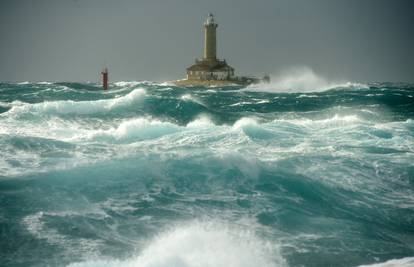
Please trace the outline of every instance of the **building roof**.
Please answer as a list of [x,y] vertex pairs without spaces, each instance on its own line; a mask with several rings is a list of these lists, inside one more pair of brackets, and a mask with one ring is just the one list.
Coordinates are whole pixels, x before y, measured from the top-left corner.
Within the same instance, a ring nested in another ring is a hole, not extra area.
[[187,71],[198,71],[217,72],[224,71],[235,70],[230,66],[224,61],[218,61],[213,64],[207,61],[197,61],[196,64],[193,65],[187,68]]

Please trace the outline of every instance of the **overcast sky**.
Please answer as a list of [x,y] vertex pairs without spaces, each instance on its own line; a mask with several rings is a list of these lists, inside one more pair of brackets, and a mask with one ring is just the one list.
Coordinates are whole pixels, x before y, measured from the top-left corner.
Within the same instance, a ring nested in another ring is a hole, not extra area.
[[275,74],[296,66],[306,66],[325,77],[355,81],[401,81],[414,82],[414,1],[409,0],[202,0],[59,0],[0,0],[0,81],[98,81],[100,69],[107,64],[111,81],[130,80],[154,80],[158,81],[184,78],[186,68],[193,63],[195,58],[202,57],[203,39],[202,24],[209,12],[214,13],[218,24],[218,57],[226,59],[239,75],[261,75],[265,73]]

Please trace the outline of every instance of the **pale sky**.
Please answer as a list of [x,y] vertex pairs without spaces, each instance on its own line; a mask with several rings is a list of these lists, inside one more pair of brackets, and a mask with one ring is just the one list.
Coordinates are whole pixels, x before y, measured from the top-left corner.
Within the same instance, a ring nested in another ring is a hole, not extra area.
[[307,66],[324,77],[354,81],[397,81],[414,82],[414,0],[240,0],[236,1],[224,0],[113,0],[0,0],[0,81],[99,81],[99,73],[104,65],[108,65],[111,81],[153,80],[158,81],[177,79],[185,77],[185,68],[192,64],[195,58],[202,58],[203,40],[203,23],[209,11],[214,14],[218,23],[218,55],[235,68],[237,75],[256,75],[280,73],[292,67]]

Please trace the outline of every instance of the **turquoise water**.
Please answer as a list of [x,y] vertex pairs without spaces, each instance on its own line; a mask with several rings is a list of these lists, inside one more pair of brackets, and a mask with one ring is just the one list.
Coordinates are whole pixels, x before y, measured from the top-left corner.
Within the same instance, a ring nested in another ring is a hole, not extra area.
[[127,266],[159,267],[292,266],[355,266],[393,261],[398,266],[414,266],[414,254],[414,85],[398,83],[345,84],[299,92],[294,90],[281,92],[272,84],[249,87],[207,88],[182,88],[151,82],[120,82],[111,84],[111,90],[104,92],[94,83],[0,83],[0,266]]

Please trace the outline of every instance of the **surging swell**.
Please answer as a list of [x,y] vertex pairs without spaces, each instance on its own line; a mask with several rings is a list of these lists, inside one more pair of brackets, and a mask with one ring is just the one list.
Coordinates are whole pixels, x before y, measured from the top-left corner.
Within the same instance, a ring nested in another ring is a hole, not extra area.
[[11,109],[2,116],[17,115],[28,113],[57,114],[91,114],[114,110],[118,108],[124,107],[135,103],[141,99],[145,96],[145,89],[139,88],[140,89],[135,89],[129,93],[123,96],[111,99],[106,99],[91,101],[75,101],[69,100],[59,101],[45,102],[34,104],[23,104],[13,105]]
[[256,129],[258,131],[277,131],[279,126],[305,129],[316,129],[331,128],[355,124],[364,124],[369,123],[354,115],[336,115],[323,119],[315,120],[303,118],[301,119],[286,119],[282,118],[269,121],[261,121],[253,117],[243,117],[239,119],[232,124],[216,124],[206,115],[202,115],[185,125],[178,125],[172,122],[157,119],[149,117],[137,117],[126,119],[115,125],[111,121],[106,125],[99,121],[99,127],[87,127],[75,121],[68,121],[52,118],[42,122],[30,123],[18,123],[15,125],[11,124],[1,130],[0,133],[5,134],[14,134],[18,133],[23,136],[30,136],[38,138],[53,138],[57,140],[68,142],[76,142],[96,140],[97,141],[135,141],[155,139],[167,135],[185,131],[204,130],[208,132],[220,129],[229,132],[236,130]]
[[[203,126],[209,127],[230,126],[225,124],[214,124],[207,114],[198,115],[198,118],[187,123],[186,127],[167,120],[154,118],[149,115],[114,121],[97,121],[97,126],[93,125],[94,121],[90,121],[86,124],[75,120],[66,120],[55,116],[39,118],[43,115],[76,114],[80,115],[99,114],[136,105],[147,95],[144,88],[138,88],[123,96],[114,98],[91,101],[74,101],[70,100],[38,103],[34,104],[24,103],[19,101],[10,103],[11,109],[0,115],[4,120],[4,126],[0,130],[1,134],[16,134],[41,138],[52,138],[63,141],[72,141],[97,140],[103,141],[112,139],[116,141],[125,140],[133,140],[137,141],[156,138],[166,135],[182,131],[188,128]],[[323,127],[336,127],[354,124],[371,125],[376,123],[362,119],[359,115],[345,114],[334,114],[322,119],[301,118],[291,119],[282,116],[271,121],[260,121],[253,117],[241,117],[229,127],[234,129],[246,127],[255,128],[267,131],[269,126],[284,125],[293,125],[297,127]],[[34,123],[29,120],[24,122],[15,118],[25,114],[34,114],[38,117]],[[201,101],[196,99],[189,94],[185,94],[180,97],[184,102],[191,101],[201,105],[206,105]]]
[[[103,174],[122,161],[120,168],[140,165],[139,172],[151,167],[151,159],[157,166],[165,166],[161,177],[173,178],[176,166],[173,161],[180,161],[179,170],[195,168],[191,173],[202,173],[215,177],[235,174],[239,184],[257,179],[261,182],[270,182],[269,173],[282,180],[277,174],[292,175],[291,180],[283,185],[295,195],[296,201],[301,202],[313,197],[294,189],[304,187],[306,191],[315,191],[307,185],[330,185],[325,192],[334,192],[336,188],[355,193],[362,193],[377,204],[383,202],[391,208],[412,208],[414,202],[410,193],[408,175],[403,172],[412,160],[414,151],[412,131],[414,125],[412,120],[376,121],[367,119],[355,110],[344,111],[340,109],[318,111],[318,117],[307,117],[299,112],[289,115],[278,113],[269,115],[259,110],[228,109],[229,113],[219,114],[224,117],[240,112],[229,121],[214,120],[215,113],[200,114],[211,110],[205,109],[192,113],[200,116],[181,123],[173,119],[191,112],[196,103],[206,107],[216,100],[223,106],[228,103],[226,98],[218,100],[219,92],[212,92],[211,98],[179,90],[163,95],[156,91],[152,100],[143,88],[127,88],[126,95],[109,99],[90,101],[56,101],[33,104],[14,102],[3,105],[11,109],[1,114],[0,140],[3,154],[0,158],[0,174],[8,177],[23,176],[37,171],[52,172],[57,169],[74,169],[87,177],[92,168],[108,165],[108,169],[103,168]],[[108,251],[104,240],[80,237],[61,230],[48,219],[63,215],[49,212],[33,211],[24,217],[22,223],[35,238],[60,247],[71,256],[71,262],[80,261],[69,266],[132,266],[159,267],[176,266],[180,267],[207,266],[283,266],[288,264],[280,254],[277,239],[270,242],[250,231],[218,222],[196,222],[184,223],[161,233],[147,243],[139,253],[126,259],[115,259],[103,254]],[[149,100],[145,105],[155,107],[147,113],[129,112],[127,117],[122,111],[141,103],[142,99]],[[159,115],[158,108],[167,104],[183,112],[173,117]],[[378,266],[401,265],[413,263],[411,257],[384,263]],[[404,188],[397,191],[389,188],[389,179],[400,179],[399,183]],[[268,105],[273,96],[269,94],[263,99],[252,99],[253,103]],[[118,86],[133,87],[140,85],[135,83],[122,84]],[[113,110],[116,116],[94,116],[98,114],[107,115]],[[302,94],[296,98],[309,98],[310,94]],[[179,177],[189,176],[194,183],[192,176],[180,172]],[[103,184],[106,178],[96,175]],[[356,205],[350,197],[346,202]],[[237,103],[243,103],[243,99],[236,98]],[[118,179],[119,171],[112,174]],[[57,172],[56,176],[61,175],[66,172]],[[66,113],[73,116],[59,116]],[[166,225],[171,222],[167,216]],[[217,170],[223,171],[216,176]],[[261,194],[267,194],[264,189]]]
[[236,227],[216,222],[200,222],[196,221],[179,226],[158,235],[149,243],[137,257],[125,260],[95,260],[70,264],[68,267],[90,267],[94,266],[107,267],[123,266],[128,267],[136,266],[145,267],[195,267],[199,266],[208,267],[226,267],[230,266],[247,267],[257,266],[266,267],[280,267],[287,266],[286,262],[279,252],[277,245],[273,244],[258,237],[251,231],[240,229]]
[[[248,147],[263,161],[276,161],[296,155],[305,156],[316,152],[340,155],[353,154],[358,147],[378,146],[378,149],[366,152],[373,153],[414,153],[413,140],[407,134],[414,121],[410,120],[401,122],[381,123],[371,122],[354,115],[343,115],[337,114],[325,119],[289,118],[282,118],[269,121],[263,121],[253,117],[243,117],[232,124],[216,124],[207,116],[202,116],[184,125],[179,125],[172,122],[148,117],[137,117],[126,119],[116,123],[97,120],[96,125],[86,127],[83,123],[52,118],[41,122],[30,123],[26,122],[6,125],[0,131],[3,136],[3,148],[11,153],[8,157],[0,159],[0,170],[10,176],[17,176],[37,170],[47,170],[51,168],[69,168],[97,160],[102,161],[114,156],[114,151],[123,157],[136,154],[135,146],[146,146],[145,151],[150,150],[154,145],[158,150],[165,150],[171,153],[185,147],[185,153],[191,153],[191,147],[206,147],[205,152],[234,151]],[[22,168],[9,164],[15,157],[20,158],[20,162],[24,163]],[[42,164],[50,157],[57,163],[52,166]],[[90,153],[97,143],[101,149],[100,154]],[[367,140],[357,140],[361,136],[368,136]],[[56,161],[60,157],[66,158],[62,161]],[[121,146],[125,144],[134,144],[134,146]],[[324,136],[324,140],[319,140],[319,136]],[[33,148],[27,151],[26,147]]]

